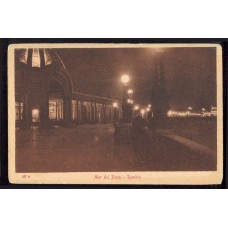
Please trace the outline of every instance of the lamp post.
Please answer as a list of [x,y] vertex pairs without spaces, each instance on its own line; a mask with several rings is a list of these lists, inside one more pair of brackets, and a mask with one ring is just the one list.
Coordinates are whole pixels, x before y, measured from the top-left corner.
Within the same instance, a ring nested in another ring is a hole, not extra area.
[[133,91],[134,90],[130,89],[127,91],[128,95],[129,98],[127,100],[128,104],[133,105]]
[[121,76],[121,81],[123,85],[123,89],[122,106],[123,122],[129,122],[131,117],[131,113],[129,111],[129,103],[130,103],[127,99],[127,90],[128,84],[130,80],[130,78],[127,74]]
[[145,110],[146,109],[142,109],[141,108],[140,113],[142,117],[143,118],[144,118]]
[[151,119],[152,117],[152,115],[151,104],[148,104],[146,108],[146,117],[147,119]]
[[130,79],[128,75],[122,75],[121,77],[121,81],[123,84],[123,98],[122,96],[123,103],[126,103],[127,96],[126,91],[127,91],[128,83]]
[[133,110],[133,117],[134,119],[136,114],[139,110],[139,106],[138,105],[134,105]]
[[[113,118],[115,122],[119,117],[117,117],[117,110],[118,104],[119,103],[115,102],[113,104]],[[118,114],[118,116],[119,116],[119,115]]]
[[129,89],[127,92],[129,96],[130,99],[132,99],[133,91],[132,89]]

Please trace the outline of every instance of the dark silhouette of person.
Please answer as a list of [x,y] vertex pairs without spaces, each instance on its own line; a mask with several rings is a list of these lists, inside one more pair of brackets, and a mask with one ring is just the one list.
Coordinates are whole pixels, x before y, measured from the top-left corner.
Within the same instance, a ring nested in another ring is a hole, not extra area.
[[135,118],[133,120],[132,128],[132,132],[133,146],[135,154],[134,153],[135,163],[138,164],[143,164],[147,162],[147,158],[150,145],[150,140],[148,132],[146,128],[146,122],[142,117],[140,114],[136,114]]

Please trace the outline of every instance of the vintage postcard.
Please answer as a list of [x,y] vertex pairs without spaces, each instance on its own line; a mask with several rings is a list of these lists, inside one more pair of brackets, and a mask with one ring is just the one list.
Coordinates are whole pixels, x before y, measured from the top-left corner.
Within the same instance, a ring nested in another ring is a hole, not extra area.
[[16,184],[146,184],[171,184],[194,185],[221,184],[223,176],[223,150],[222,47],[217,44],[92,44],[71,44],[14,44],[9,46],[8,53],[8,72],[9,178],[10,182]]

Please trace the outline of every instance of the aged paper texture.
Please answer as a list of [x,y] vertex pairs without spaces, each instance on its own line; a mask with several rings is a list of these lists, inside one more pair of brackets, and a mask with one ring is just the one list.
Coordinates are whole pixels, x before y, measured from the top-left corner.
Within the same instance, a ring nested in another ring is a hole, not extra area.
[[8,96],[9,178],[11,183],[18,184],[171,184],[193,185],[221,184],[223,176],[223,134],[222,47],[217,44],[74,44],[13,44],[8,47]]

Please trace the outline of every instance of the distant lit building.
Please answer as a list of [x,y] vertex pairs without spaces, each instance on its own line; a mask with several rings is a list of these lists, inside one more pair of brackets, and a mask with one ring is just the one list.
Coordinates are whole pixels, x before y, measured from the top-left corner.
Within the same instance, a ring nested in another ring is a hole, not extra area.
[[115,104],[121,104],[119,100],[76,91],[70,75],[67,71],[64,64],[61,59],[55,51],[51,49],[37,48],[32,48],[28,49],[19,49],[15,51],[15,100],[16,122],[20,127],[29,128],[33,125],[37,125],[45,127],[52,125],[64,125],[66,126],[74,124],[93,123],[105,123],[120,120],[122,114],[121,105],[112,105]]
[[188,108],[187,111],[180,111],[170,110],[167,112],[167,116],[170,117],[187,117],[185,118],[190,117],[213,117],[217,116],[217,107],[211,107],[211,111],[208,111],[204,108],[200,109],[202,110],[196,111],[193,112],[192,109]]
[[211,113],[213,116],[217,116],[217,107],[211,106]]

